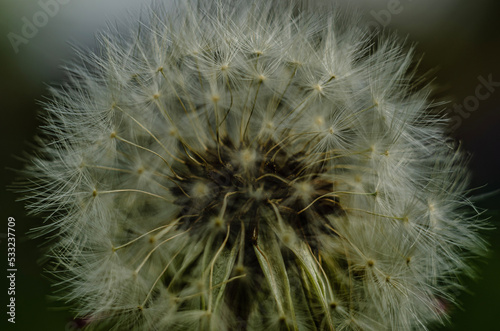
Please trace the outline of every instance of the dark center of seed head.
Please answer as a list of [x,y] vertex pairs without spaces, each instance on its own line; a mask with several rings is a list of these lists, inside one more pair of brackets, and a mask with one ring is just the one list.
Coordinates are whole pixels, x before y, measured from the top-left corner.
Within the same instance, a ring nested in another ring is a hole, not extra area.
[[[325,216],[341,210],[335,197],[330,196],[320,199],[304,212],[309,203],[321,196],[332,191],[333,183],[322,178],[321,164],[304,172],[304,153],[290,154],[283,149],[275,148],[276,143],[272,141],[265,145],[252,148],[233,146],[230,141],[224,141],[218,147],[210,148],[197,158],[193,155],[184,157],[181,163],[175,164],[173,168],[182,179],[176,181],[172,188],[176,204],[181,207],[179,216],[194,215],[186,223],[208,224],[207,220],[219,217],[222,208],[225,222],[244,218],[250,223],[255,221],[256,215],[260,207],[271,207],[271,203],[277,205],[281,214],[294,228],[307,226],[307,215],[314,213]],[[310,199],[298,199],[296,192],[298,188],[306,191],[310,188]],[[304,178],[306,184],[300,185],[299,176]]]

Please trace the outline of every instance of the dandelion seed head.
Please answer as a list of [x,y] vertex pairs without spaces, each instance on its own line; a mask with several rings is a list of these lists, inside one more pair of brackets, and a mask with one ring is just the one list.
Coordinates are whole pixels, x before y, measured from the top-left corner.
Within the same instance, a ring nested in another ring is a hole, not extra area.
[[338,10],[312,10],[298,2],[197,1],[176,2],[169,10],[153,8],[150,19],[125,37],[109,33],[101,36],[101,52],[82,56],[83,63],[69,69],[70,84],[52,90],[53,100],[46,104],[46,123],[40,150],[25,171],[32,183],[26,192],[29,212],[45,214],[48,222],[38,233],[54,237],[50,253],[62,300],[74,304],[76,316],[88,320],[89,327],[144,330],[234,330],[242,327],[247,330],[412,330],[446,318],[443,302],[453,303],[459,273],[471,271],[468,256],[479,253],[484,246],[476,231],[482,226],[466,196],[467,172],[461,152],[445,144],[444,119],[431,113],[430,87],[414,88],[413,49],[400,44],[394,36],[373,36],[357,17]]

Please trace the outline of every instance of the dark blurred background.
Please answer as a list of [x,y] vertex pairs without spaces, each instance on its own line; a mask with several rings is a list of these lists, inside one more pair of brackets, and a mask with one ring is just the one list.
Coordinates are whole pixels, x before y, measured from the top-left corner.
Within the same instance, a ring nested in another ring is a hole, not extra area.
[[[476,281],[466,280],[464,284],[467,291],[460,296],[461,307],[454,310],[449,324],[435,330],[500,330],[498,319],[500,312],[500,193],[493,193],[500,188],[500,86],[492,86],[488,93],[483,87],[481,101],[476,96],[476,88],[483,83],[479,77],[500,83],[500,1],[496,0],[399,0],[351,0],[361,8],[372,26],[398,32],[410,42],[417,42],[417,54],[423,54],[422,71],[436,69],[433,75],[440,94],[445,95],[452,102],[448,105],[450,116],[454,118],[450,133],[471,154],[472,186],[475,195],[487,195],[477,202],[478,207],[489,210],[484,216],[489,217],[496,229],[486,233],[491,245],[491,252],[478,263],[480,272]],[[0,293],[0,325],[8,325],[1,330],[72,330],[75,325],[67,311],[49,299],[50,285],[37,262],[41,255],[40,246],[44,241],[27,239],[26,232],[31,228],[40,225],[41,219],[26,216],[23,206],[7,188],[15,176],[13,169],[21,168],[22,162],[17,158],[30,149],[29,144],[39,124],[37,114],[40,109],[39,102],[46,94],[46,84],[53,84],[65,78],[59,67],[75,57],[71,45],[95,47],[94,34],[105,28],[107,23],[126,27],[131,15],[139,15],[141,6],[151,1],[127,0],[0,0],[0,110],[5,115],[0,124],[1,172],[0,180],[1,194],[0,198],[1,214],[0,234],[1,268],[6,270],[6,237],[8,216],[16,219],[17,272],[16,289],[16,326],[6,324],[7,284],[5,274],[2,278]],[[27,22],[35,22],[40,26],[30,30]],[[464,110],[458,111],[456,106],[463,106]]]

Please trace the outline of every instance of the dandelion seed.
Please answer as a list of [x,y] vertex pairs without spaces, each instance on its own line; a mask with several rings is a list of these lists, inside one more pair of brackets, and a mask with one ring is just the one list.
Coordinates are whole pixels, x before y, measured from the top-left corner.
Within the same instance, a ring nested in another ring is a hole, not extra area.
[[465,194],[467,174],[461,154],[444,143],[444,119],[429,114],[429,86],[417,91],[411,85],[412,50],[407,51],[392,37],[373,37],[356,18],[329,9],[319,13],[289,1],[206,1],[178,1],[170,11],[153,10],[151,19],[127,39],[111,35],[101,38],[102,55],[83,56],[85,65],[73,67],[70,87],[55,89],[47,110],[44,142],[26,170],[32,185],[27,191],[28,208],[34,213],[45,213],[49,223],[40,232],[57,238],[50,248],[62,300],[75,304],[76,317],[86,321],[90,328],[130,330],[402,330],[424,329],[432,322],[446,319],[444,304],[452,303],[459,273],[471,271],[468,256],[480,253],[484,246],[476,231],[482,226]]

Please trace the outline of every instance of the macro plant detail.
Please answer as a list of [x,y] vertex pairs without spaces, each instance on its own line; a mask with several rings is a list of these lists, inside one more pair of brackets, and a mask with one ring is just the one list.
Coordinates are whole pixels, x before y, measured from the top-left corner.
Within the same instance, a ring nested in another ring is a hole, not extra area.
[[484,244],[476,232],[482,224],[466,196],[467,172],[463,156],[444,136],[446,121],[436,109],[442,105],[430,102],[431,90],[413,66],[413,51],[390,36],[373,36],[357,18],[340,11],[311,9],[299,2],[257,1],[176,2],[172,9],[152,9],[150,22],[134,29],[127,38],[104,33],[99,54],[82,55],[82,63],[67,68],[69,84],[51,90],[39,150],[25,171],[31,183],[25,191],[29,211],[47,217],[47,221],[37,232],[51,238],[48,267],[59,286],[58,296],[74,306],[76,316],[86,321],[88,329],[189,330],[421,330],[447,318],[446,306],[454,302],[459,274],[471,271],[470,258],[482,252]]

